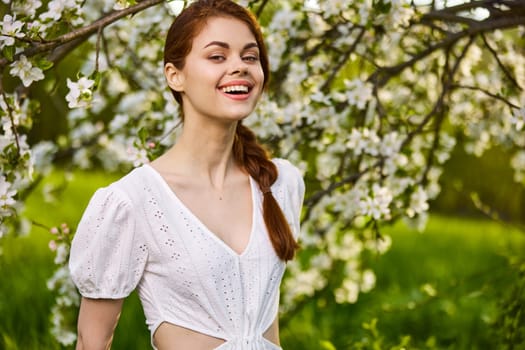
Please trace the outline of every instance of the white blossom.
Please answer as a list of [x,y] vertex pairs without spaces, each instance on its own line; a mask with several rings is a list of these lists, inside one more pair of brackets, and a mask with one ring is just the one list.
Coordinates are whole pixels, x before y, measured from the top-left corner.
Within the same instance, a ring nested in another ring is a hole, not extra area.
[[321,274],[319,270],[314,269],[310,269],[305,271],[299,271],[294,274],[294,278],[290,280],[287,284],[286,293],[293,296],[312,296],[315,291],[323,287],[326,282],[326,278]]
[[353,128],[348,138],[347,145],[354,153],[354,154],[359,155],[364,151],[367,145],[367,141],[362,132],[361,132],[357,129]]
[[87,148],[81,148],[77,150],[76,150],[74,154],[73,155],[73,163],[81,169],[89,169],[92,165],[92,163],[90,157],[91,154]]
[[407,215],[410,217],[420,214],[428,210],[429,207],[427,194],[422,187],[418,187],[410,196],[410,203],[407,209]]
[[126,94],[120,101],[118,108],[118,112],[123,113],[137,115],[141,113],[150,111],[152,103],[156,97],[156,95],[154,92],[150,91],[139,90],[132,93]]
[[126,126],[126,125],[130,120],[129,116],[126,114],[122,114],[120,113],[115,115],[115,116],[112,120],[109,125],[109,130],[114,133],[120,130]]
[[17,76],[21,79],[24,86],[27,87],[31,85],[33,81],[38,81],[44,79],[44,75],[42,70],[37,67],[33,67],[30,61],[26,57],[25,55],[21,55],[19,59],[10,65],[11,67],[10,72],[13,76]]
[[301,85],[305,81],[309,74],[308,71],[308,65],[304,62],[292,62],[290,65],[290,71],[288,75],[287,74],[287,79],[286,83],[284,87],[287,93],[292,96],[299,94]]
[[37,171],[44,174],[49,171],[53,160],[53,156],[55,152],[56,152],[58,148],[55,143],[48,141],[41,141],[32,147],[32,158],[35,169]]
[[403,218],[404,222],[406,223],[408,227],[416,230],[420,232],[423,232],[424,228],[425,228],[428,221],[428,212],[423,212],[413,217],[408,217],[408,216]]
[[370,130],[372,129],[365,128],[362,132],[364,137],[366,141],[365,148],[365,152],[373,156],[377,156],[380,152],[381,145],[381,141],[375,130]]
[[52,332],[53,334],[59,343],[64,345],[66,346],[74,344],[77,338],[76,333],[77,332],[72,331],[68,331],[62,328],[59,330],[54,331],[56,330],[53,327]]
[[374,239],[368,240],[366,243],[366,248],[371,251],[381,254],[383,254],[387,252],[390,248],[392,244],[392,238],[388,235],[382,234],[381,236]]
[[168,1],[165,3],[169,10],[172,15],[177,16],[183,9],[185,4],[183,0],[171,0],[173,1]]
[[59,265],[64,264],[67,260],[69,253],[69,247],[66,243],[62,243],[57,245],[56,250],[56,255],[54,261],[55,264]]
[[373,271],[369,269],[363,271],[361,277],[360,291],[365,292],[365,293],[371,291],[375,286],[376,281],[376,277]]
[[525,183],[525,151],[519,151],[512,157],[511,161],[511,165],[514,169],[515,173],[514,174],[514,180],[519,183]]
[[323,252],[317,255],[316,255],[311,259],[310,264],[311,262],[311,267],[316,269],[323,270],[327,270],[331,267],[332,261],[332,260],[329,255]]
[[359,15],[359,24],[363,26],[365,26],[368,22],[370,17],[371,7],[370,1],[364,1],[362,5],[360,6],[358,11]]
[[70,135],[72,142],[73,146],[78,147],[82,146],[82,141],[90,140],[92,138],[96,135],[102,130],[103,126],[101,123],[94,124],[89,121],[84,121],[78,125],[75,129],[71,130]]
[[392,156],[398,152],[401,145],[402,141],[398,133],[399,132],[394,131],[387,134],[381,139],[380,144],[380,154],[387,157],[391,157]]
[[337,303],[356,303],[358,299],[359,291],[359,285],[356,281],[347,278],[342,283],[341,287],[335,289],[334,292],[335,298]]
[[270,70],[274,71],[279,68],[280,63],[283,55],[287,48],[287,42],[285,36],[280,33],[270,33],[267,37],[268,42],[273,43],[268,48],[268,53],[270,65]]
[[321,180],[325,179],[329,179],[330,177],[336,173],[340,165],[340,161],[338,157],[334,156],[332,152],[325,152],[320,154],[317,158],[317,167],[318,171],[317,174],[317,178],[321,179]]
[[360,210],[362,215],[369,216],[377,220],[382,218],[389,219],[390,213],[390,209],[389,207],[393,199],[391,191],[386,187],[382,187],[374,183],[372,190],[371,196],[366,196],[360,200],[359,205]]
[[15,42],[15,38],[22,38],[26,34],[21,31],[23,27],[23,22],[16,20],[16,16],[12,16],[8,14],[5,14],[1,23],[0,42],[0,49],[6,46],[12,46]]
[[307,16],[307,18],[312,35],[320,37],[322,37],[323,34],[330,29],[330,27],[327,22],[323,19],[323,17],[317,14],[311,13]]
[[23,16],[27,16],[31,17],[31,18],[35,16],[37,10],[42,6],[42,2],[39,0],[18,0],[20,1],[15,1],[13,4],[13,9],[12,7],[13,12],[19,14]]
[[66,100],[69,108],[81,108],[89,106],[92,100],[93,93],[91,89],[94,85],[94,80],[89,79],[86,77],[81,77],[77,82],[73,82],[68,77],[67,81],[67,85],[70,90],[66,96]]
[[[288,31],[293,30],[295,26],[294,24],[298,17],[298,13],[287,8],[283,8],[275,13],[269,26],[269,30],[273,32],[284,31]],[[293,36],[293,32],[289,34]]]
[[376,19],[376,23],[378,22],[386,26],[390,30],[394,30],[400,27],[408,26],[410,19],[414,16],[415,12],[408,2],[403,0],[391,0],[389,1],[392,5],[390,12],[387,16],[386,20],[380,16]]
[[339,233],[332,230],[327,236],[328,248],[328,252],[330,257],[340,260],[344,261],[348,261],[353,259],[357,259],[363,250],[363,243],[359,241],[353,233],[349,232],[345,232],[340,240],[336,238],[337,233]]
[[349,104],[355,106],[359,109],[364,109],[367,102],[371,100],[373,96],[372,93],[372,85],[364,82],[359,79],[355,79],[353,80],[345,80],[344,83],[346,88],[345,95],[347,100]]
[[325,105],[329,105],[330,103],[330,97],[325,94],[319,91],[316,91],[310,95],[310,99],[314,102],[321,103]]
[[346,10],[348,5],[346,1],[344,0],[324,0],[326,1],[321,1],[320,0],[319,5],[321,12],[325,18],[340,14],[343,10]]
[[525,124],[525,107],[523,107],[519,109],[513,109],[512,113],[512,117],[510,118],[511,124],[513,127],[514,125],[516,131],[520,131],[524,128]]
[[126,0],[115,0],[114,3],[113,10],[121,10],[126,8],[130,6],[130,1]]
[[244,123],[249,127],[256,131],[260,138],[264,138],[283,135],[279,123],[283,122],[285,117],[283,112],[275,102],[264,97],[260,100],[256,109],[249,117],[245,119]]
[[[76,333],[74,327],[71,327],[64,318],[64,313],[65,309],[73,307],[74,308],[79,307],[80,299],[70,275],[65,258],[61,258],[61,262],[59,268],[55,271],[53,275],[47,282],[47,287],[52,291],[56,291],[58,294],[55,305],[53,305],[51,312],[51,321],[52,325],[51,332],[58,342],[66,346],[73,344],[76,339]],[[62,254],[61,252],[56,254]]]
[[[119,94],[129,91],[129,83],[124,79],[122,77],[120,73],[113,70],[109,70],[107,74],[107,85],[112,87],[108,91],[108,93],[113,97],[117,96]],[[175,99],[173,99],[170,95],[170,101]]]
[[133,164],[134,167],[137,167],[143,164],[145,164],[149,163],[149,159],[148,159],[146,150],[142,149],[139,149],[134,146],[129,146],[127,149],[127,161]]
[[13,197],[16,195],[17,191],[12,187],[12,183],[8,182],[4,176],[0,176],[0,210],[5,207],[14,205],[16,202]]
[[64,11],[69,10],[75,9],[76,10],[80,8],[76,0],[51,0],[48,4],[48,10],[40,15],[41,20],[51,20],[56,21],[60,20],[62,16]]

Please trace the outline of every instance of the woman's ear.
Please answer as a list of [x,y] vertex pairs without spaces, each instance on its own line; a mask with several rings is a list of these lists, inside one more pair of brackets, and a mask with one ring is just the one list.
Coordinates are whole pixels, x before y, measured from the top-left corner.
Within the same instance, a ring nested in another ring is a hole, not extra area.
[[183,86],[184,80],[184,76],[181,70],[177,69],[172,63],[167,63],[164,68],[164,72],[167,82],[168,86],[173,90],[178,92],[182,92],[184,91]]

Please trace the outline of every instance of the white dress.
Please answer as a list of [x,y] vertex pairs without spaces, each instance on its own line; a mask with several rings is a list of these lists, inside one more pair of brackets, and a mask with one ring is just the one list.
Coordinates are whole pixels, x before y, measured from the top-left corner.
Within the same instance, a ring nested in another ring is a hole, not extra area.
[[[98,190],[92,198],[80,222],[72,244],[69,265],[72,277],[81,294],[86,297],[115,299],[127,297],[136,287],[144,310],[147,324],[152,336],[161,323],[167,322],[226,341],[216,349],[227,350],[273,350],[281,348],[262,337],[277,316],[279,300],[279,288],[286,264],[277,257],[269,239],[262,215],[262,195],[255,181],[250,178],[253,206],[252,228],[249,241],[244,251],[239,255],[212,232],[182,203],[157,171],[148,165],[143,165],[109,186]],[[272,187],[272,192],[282,209],[295,237],[299,235],[299,218],[304,192],[304,183],[298,170],[286,160],[274,159],[280,175]]]

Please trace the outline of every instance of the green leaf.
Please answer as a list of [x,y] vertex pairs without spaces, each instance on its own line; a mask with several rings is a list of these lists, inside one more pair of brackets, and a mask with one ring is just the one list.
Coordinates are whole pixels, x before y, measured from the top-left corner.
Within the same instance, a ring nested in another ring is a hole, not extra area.
[[44,71],[49,69],[53,67],[54,65],[54,63],[53,62],[48,60],[45,58],[41,58],[36,61],[36,66],[43,70]]
[[336,348],[330,341],[326,340],[322,340],[320,341],[321,349],[330,350],[336,350]]
[[140,140],[143,145],[146,143],[148,136],[149,133],[148,133],[147,129],[143,127],[139,129],[138,134]]
[[13,61],[15,52],[15,47],[13,46],[5,46],[2,51],[4,55],[4,57],[10,61]]
[[375,11],[380,12],[378,13],[386,14],[390,12],[392,6],[391,2],[386,2],[382,0],[380,0],[373,5]]
[[94,85],[92,90],[97,90],[100,85],[102,78],[102,74],[100,71],[96,71],[88,78],[91,79],[94,81]]

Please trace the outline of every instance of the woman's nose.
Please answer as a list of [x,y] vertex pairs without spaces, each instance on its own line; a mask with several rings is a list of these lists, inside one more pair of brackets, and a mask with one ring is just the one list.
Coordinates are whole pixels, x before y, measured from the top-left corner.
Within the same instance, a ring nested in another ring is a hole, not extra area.
[[246,63],[242,58],[238,58],[240,59],[235,59],[232,63],[231,69],[231,73],[230,74],[234,75],[236,74],[243,75],[247,73],[248,69],[248,67]]
[[245,68],[239,68],[235,70],[230,74],[234,75],[238,74],[239,75],[245,75],[247,73],[247,69]]

